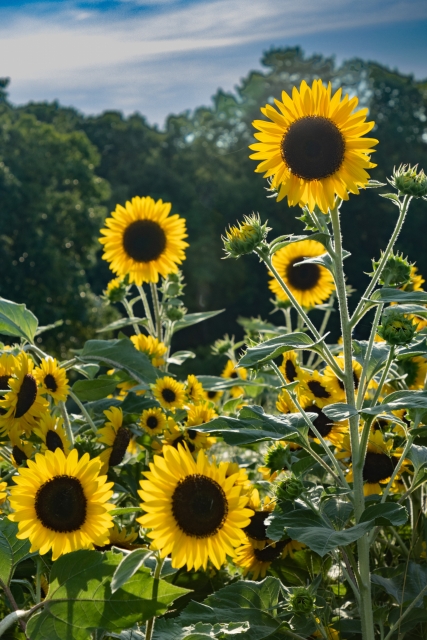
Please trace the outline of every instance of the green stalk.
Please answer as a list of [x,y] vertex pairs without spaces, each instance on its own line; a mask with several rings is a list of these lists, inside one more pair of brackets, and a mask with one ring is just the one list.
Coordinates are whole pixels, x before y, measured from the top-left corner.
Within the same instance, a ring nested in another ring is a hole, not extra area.
[[377,403],[382,391],[384,385],[386,381],[387,376],[394,359],[395,351],[395,347],[393,344],[390,348],[389,354],[385,365],[383,370],[382,375],[374,396],[371,406],[374,407]]
[[402,614],[396,622],[391,627],[389,632],[385,638],[385,640],[390,640],[395,631],[395,630],[399,628],[401,623],[404,619],[416,605],[420,599],[424,597],[427,592],[427,586],[425,586],[415,598],[412,602]]
[[155,318],[155,322],[157,338],[161,343],[162,340],[162,329],[161,316],[158,297],[157,288],[154,283],[150,283],[150,287],[151,293],[154,312]]
[[[319,331],[320,335],[323,336],[325,332],[327,325],[333,309],[334,303],[334,294],[332,294],[328,302],[327,308],[325,311],[324,315]],[[307,364],[308,367],[312,365],[316,354],[312,350],[308,359]]]
[[371,295],[380,278],[385,265],[392,250],[403,225],[410,202],[413,197],[406,195],[401,202],[399,209],[399,216],[394,230],[385,251],[380,259],[378,267],[375,272],[369,285],[361,298],[351,319],[351,327],[354,328],[366,312],[368,310],[366,301]]
[[[347,303],[347,297],[343,267],[343,255],[339,212],[340,202],[330,211],[333,231],[335,255],[335,281],[339,306],[344,353],[344,376],[343,380],[346,394],[346,401],[351,407],[356,408],[352,363],[352,342],[351,327]],[[360,580],[359,585],[361,604],[360,609],[363,640],[375,640],[374,631],[370,577],[369,540],[367,533],[357,543],[358,551]],[[357,523],[364,511],[365,505],[363,487],[363,470],[364,458],[360,459],[359,446],[359,419],[357,415],[350,417],[350,432],[351,452],[353,463],[353,478],[354,508]]]
[[69,441],[72,446],[74,445],[74,436],[73,432],[66,407],[64,402],[60,400],[59,405],[59,406],[63,419],[65,432]]
[[[153,588],[153,600],[157,600],[157,594],[159,581],[164,560],[157,556],[156,561],[156,567],[155,572],[153,577],[155,582]],[[155,616],[154,616],[148,620],[146,624],[146,629],[145,640],[152,640],[153,631],[154,631]]]
[[357,398],[357,407],[359,410],[362,406],[364,398],[366,391],[365,387],[369,381],[367,381],[367,371],[372,352],[376,334],[382,311],[384,305],[380,304],[377,308],[373,322],[369,339],[367,350],[366,350],[364,363],[361,375],[359,382],[359,386]]
[[151,312],[147,297],[144,291],[142,286],[137,286],[138,291],[140,295],[144,308],[145,313],[148,323],[148,331],[154,338],[155,334],[155,330]]
[[[125,298],[122,302],[123,306],[124,306],[129,318],[133,318],[133,310],[127,299]],[[139,335],[141,332],[139,327],[137,323],[133,323],[132,325],[136,335]]]
[[98,430],[89,414],[82,403],[74,393],[70,390],[69,393],[70,396],[80,409],[83,415],[86,419],[91,428],[95,435],[99,434],[98,433]]

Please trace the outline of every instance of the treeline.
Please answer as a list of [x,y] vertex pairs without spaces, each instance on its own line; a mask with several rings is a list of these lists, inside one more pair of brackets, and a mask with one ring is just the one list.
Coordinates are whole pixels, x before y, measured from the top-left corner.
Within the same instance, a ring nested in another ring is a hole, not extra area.
[[[260,117],[259,108],[302,80],[320,78],[359,96],[361,105],[370,107],[370,118],[377,122],[373,135],[380,140],[371,177],[383,181],[400,162],[417,163],[427,170],[427,84],[374,63],[356,59],[337,67],[333,59],[319,56],[306,57],[300,48],[273,49],[263,56],[264,72],[250,72],[233,93],[217,92],[210,107],[168,117],[164,130],[150,126],[141,114],[126,116],[110,110],[94,118],[54,103],[31,103],[17,108],[7,100],[7,81],[0,85],[0,296],[26,303],[44,325],[63,319],[65,324],[42,337],[55,350],[76,347],[112,318],[115,311],[103,306],[99,296],[111,277],[96,239],[104,217],[118,204],[135,195],[150,195],[173,203],[173,211],[187,218],[190,246],[184,268],[187,283],[185,303],[192,312],[226,307],[226,312],[184,337],[187,347],[198,348],[201,353],[225,331],[238,333],[237,316],[267,315],[272,311],[266,273],[253,255],[237,261],[223,261],[221,236],[226,226],[257,210],[277,234],[303,231],[302,223],[294,219],[297,211],[266,197],[266,181],[254,172],[255,162],[249,160],[248,146],[253,141],[251,121]],[[398,209],[372,192],[363,192],[359,197],[353,196],[343,209],[344,235],[352,255],[345,263],[349,283],[359,291],[365,284],[356,273],[371,271],[371,260],[386,243]],[[427,274],[425,203],[417,201],[397,246]]]

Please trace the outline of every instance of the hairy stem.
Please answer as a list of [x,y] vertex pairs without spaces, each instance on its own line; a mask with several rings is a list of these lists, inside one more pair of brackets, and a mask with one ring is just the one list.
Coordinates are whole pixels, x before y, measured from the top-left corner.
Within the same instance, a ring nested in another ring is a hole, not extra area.
[[151,312],[147,297],[142,286],[137,286],[138,291],[140,295],[142,303],[143,303],[144,309],[148,324],[148,332],[154,337],[156,334],[153,321]]
[[93,432],[96,436],[98,434],[98,430],[89,414],[82,403],[74,393],[70,390],[69,393],[70,396],[80,409],[84,417],[85,417]]
[[74,445],[74,436],[70,421],[66,407],[65,403],[63,401],[59,401],[59,406],[64,423],[64,427],[67,437],[69,441],[72,446]]
[[155,322],[157,338],[161,343],[162,340],[162,329],[161,316],[158,297],[157,288],[154,283],[150,283],[150,287],[153,306],[155,318]]

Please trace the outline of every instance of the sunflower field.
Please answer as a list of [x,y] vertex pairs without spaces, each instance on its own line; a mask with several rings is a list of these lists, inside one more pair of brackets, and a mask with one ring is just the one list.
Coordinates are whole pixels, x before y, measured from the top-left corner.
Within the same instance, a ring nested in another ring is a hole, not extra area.
[[[264,174],[269,196],[296,208],[301,233],[273,236],[267,221],[255,212],[223,231],[224,257],[232,261],[253,253],[266,268],[274,307],[283,322],[277,326],[260,317],[242,320],[246,335],[241,342],[226,334],[212,346],[213,356],[226,361],[220,376],[179,373],[195,358],[192,350],[174,350],[174,336],[220,314],[221,310],[189,313],[184,304],[185,281],[180,269],[190,243],[184,213],[173,213],[172,204],[143,194],[116,206],[100,230],[99,241],[113,276],[104,292],[104,307],[120,309],[121,315],[61,361],[42,350],[38,337],[57,325],[42,326],[26,306],[0,297],[0,419],[0,637],[35,640],[172,640],[242,639],[413,640],[427,637],[427,517],[424,484],[427,480],[427,293],[416,265],[394,248],[414,199],[427,200],[427,178],[419,166],[399,165],[385,184],[370,179],[377,139],[367,136],[374,126],[355,98],[316,78],[310,86],[304,81],[261,109],[262,119],[253,121],[256,142],[250,146],[255,171]],[[380,255],[373,259],[368,286],[350,315],[347,298],[354,293],[346,279],[341,221],[348,201],[362,189],[369,189],[374,212],[376,199],[383,197],[396,206],[394,231]],[[363,320],[370,326],[368,340],[355,339],[356,326]],[[334,343],[327,323],[338,316],[341,335]],[[114,331],[118,338],[102,339]]]

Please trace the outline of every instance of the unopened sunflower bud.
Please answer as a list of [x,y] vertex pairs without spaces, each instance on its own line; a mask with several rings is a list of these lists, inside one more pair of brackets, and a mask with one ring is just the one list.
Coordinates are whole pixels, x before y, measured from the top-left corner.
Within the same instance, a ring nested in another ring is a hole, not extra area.
[[166,311],[166,315],[168,319],[174,322],[181,320],[185,315],[187,311],[187,310],[183,305],[179,306],[172,305],[167,307]]
[[297,499],[303,493],[305,489],[304,484],[301,480],[295,477],[290,477],[279,484],[276,489],[276,494],[279,499],[293,501]]
[[224,355],[234,350],[234,337],[229,337],[227,333],[222,339],[217,339],[212,347],[212,353],[215,355]]
[[309,591],[309,590],[303,587],[296,587],[293,591],[289,599],[289,604],[292,611],[297,614],[302,614],[307,615],[313,612],[315,608],[315,599],[313,595]]
[[418,198],[427,196],[427,177],[422,169],[418,173],[418,165],[413,166],[404,164],[401,164],[398,169],[394,169],[392,177],[389,182],[392,186],[398,190],[399,194],[412,196]]
[[[408,283],[411,278],[411,270],[412,266],[409,262],[408,259],[403,257],[403,254],[395,253],[397,254],[392,253],[387,260],[379,280],[380,284],[387,286],[401,286]],[[378,268],[380,261],[377,262],[373,261],[373,266],[374,270],[373,275]]]
[[266,466],[272,471],[279,471],[288,468],[290,460],[289,459],[289,452],[286,446],[280,442],[278,442],[269,448],[266,453],[264,458]]
[[222,238],[227,257],[231,257],[238,258],[243,255],[253,252],[265,239],[269,230],[266,224],[262,224],[259,214],[253,214],[250,216],[244,216],[244,224],[238,223],[238,226],[233,226],[226,230],[226,236]]
[[123,301],[126,297],[129,290],[128,281],[128,275],[124,278],[117,277],[113,279],[108,283],[107,288],[103,293],[106,300],[111,303],[115,303]]
[[378,334],[391,345],[405,345],[410,343],[416,332],[417,326],[412,319],[397,311],[392,308],[388,308],[383,314],[382,319],[382,323],[378,328]]

